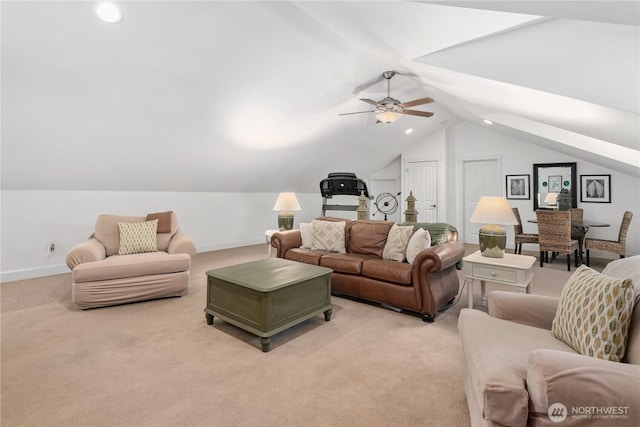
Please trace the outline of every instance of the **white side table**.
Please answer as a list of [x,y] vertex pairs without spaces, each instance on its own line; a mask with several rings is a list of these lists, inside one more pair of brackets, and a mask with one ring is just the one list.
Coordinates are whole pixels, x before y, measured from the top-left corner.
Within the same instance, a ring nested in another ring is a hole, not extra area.
[[271,258],[272,254],[271,238],[276,232],[281,231],[278,229],[274,229],[270,230],[266,230],[265,233],[266,240],[268,244],[268,257]]
[[489,281],[502,284],[511,285],[516,287],[516,292],[523,293],[527,293],[527,288],[533,277],[533,266],[536,261],[536,257],[525,255],[520,255],[505,253],[504,258],[494,258],[482,256],[479,250],[464,258],[465,283],[467,287],[468,308],[473,308],[473,283],[476,279],[480,280],[481,286],[481,304],[486,307],[485,285],[485,281]]

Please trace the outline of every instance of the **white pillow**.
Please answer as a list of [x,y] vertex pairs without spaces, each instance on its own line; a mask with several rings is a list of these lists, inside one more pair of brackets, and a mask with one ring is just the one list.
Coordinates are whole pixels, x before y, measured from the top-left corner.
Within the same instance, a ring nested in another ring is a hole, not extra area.
[[408,262],[412,265],[416,256],[425,249],[431,248],[431,238],[430,233],[426,230],[421,228],[416,230],[410,240],[407,246],[406,253],[406,257]]
[[346,253],[345,244],[345,232],[346,222],[337,222],[313,220],[312,223],[312,242],[311,249],[316,250],[322,250],[342,253]]
[[383,252],[383,259],[392,261],[403,262],[405,258],[408,243],[413,233],[414,227],[412,226],[400,226],[394,223],[389,231]]
[[301,239],[302,241],[301,248],[307,249],[311,249],[312,244],[313,230],[311,223],[299,223],[300,228],[301,232]]

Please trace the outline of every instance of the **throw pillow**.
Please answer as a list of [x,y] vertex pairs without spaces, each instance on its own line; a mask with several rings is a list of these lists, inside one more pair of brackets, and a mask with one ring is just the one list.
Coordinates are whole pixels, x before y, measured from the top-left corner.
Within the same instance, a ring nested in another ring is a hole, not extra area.
[[407,246],[406,255],[407,260],[411,265],[418,254],[425,249],[431,248],[431,239],[429,231],[421,228],[414,232]]
[[563,287],[555,316],[552,325],[552,332],[554,336],[568,345],[581,354],[612,361],[619,361],[624,357],[634,301],[634,293],[632,280],[609,277],[583,265],[576,270]]
[[151,221],[157,218],[158,222],[158,226],[157,233],[171,233],[171,216],[174,211],[166,211],[168,212],[155,213],[151,213],[146,216],[146,221]]
[[345,253],[345,230],[346,222],[321,221],[313,220],[311,224],[312,226],[312,243],[311,248],[314,250],[322,250],[334,252]]
[[313,230],[311,223],[300,223],[299,225],[301,233],[301,242],[302,240],[301,248],[307,249],[311,249],[312,244]]
[[383,259],[392,261],[403,262],[406,256],[407,245],[413,233],[413,226],[400,226],[394,223],[389,231],[383,253]]
[[118,255],[123,255],[157,251],[157,231],[158,219],[152,221],[129,223],[118,222],[120,237],[120,243]]

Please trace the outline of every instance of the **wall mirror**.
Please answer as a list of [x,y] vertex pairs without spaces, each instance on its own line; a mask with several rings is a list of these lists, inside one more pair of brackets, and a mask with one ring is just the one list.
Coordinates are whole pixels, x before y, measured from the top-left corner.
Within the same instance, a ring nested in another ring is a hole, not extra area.
[[533,165],[533,180],[534,188],[533,207],[535,212],[538,208],[547,209],[552,209],[556,208],[556,197],[562,189],[568,190],[571,196],[573,209],[577,207],[577,193],[576,162],[570,163],[546,163]]

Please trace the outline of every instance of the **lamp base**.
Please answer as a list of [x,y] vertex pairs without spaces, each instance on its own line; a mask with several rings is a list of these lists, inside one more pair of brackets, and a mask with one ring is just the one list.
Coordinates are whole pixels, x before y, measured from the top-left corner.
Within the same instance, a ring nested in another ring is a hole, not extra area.
[[483,256],[495,258],[503,258],[505,253],[506,243],[506,232],[502,226],[492,224],[488,224],[481,227],[479,231],[479,240],[481,255]]
[[278,218],[278,227],[280,231],[289,230],[293,229],[294,218],[293,214],[289,211],[283,211],[279,213]]

